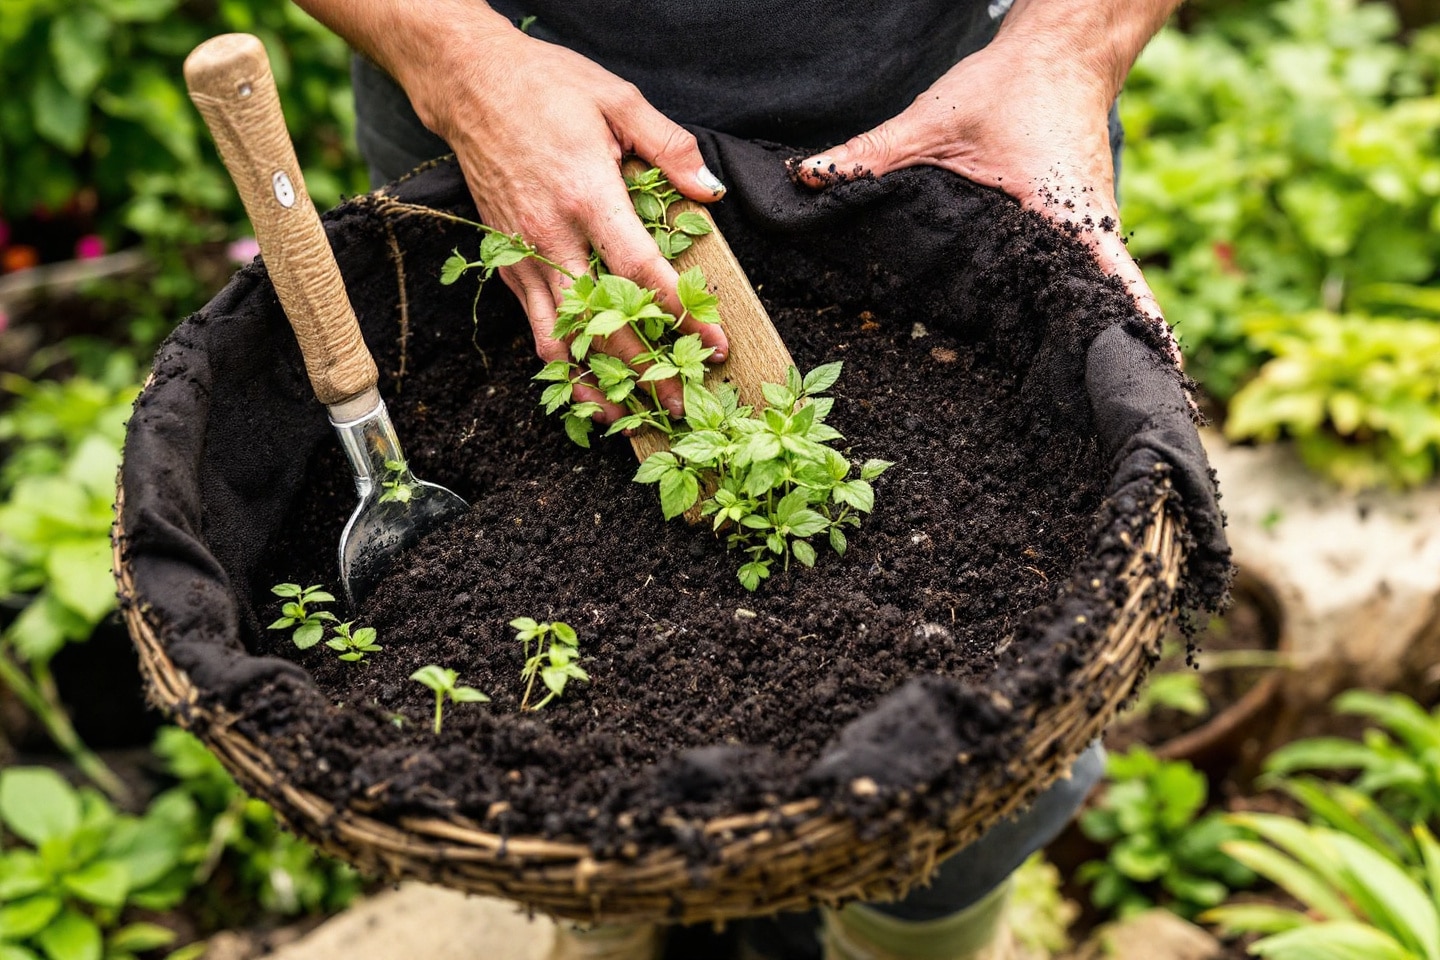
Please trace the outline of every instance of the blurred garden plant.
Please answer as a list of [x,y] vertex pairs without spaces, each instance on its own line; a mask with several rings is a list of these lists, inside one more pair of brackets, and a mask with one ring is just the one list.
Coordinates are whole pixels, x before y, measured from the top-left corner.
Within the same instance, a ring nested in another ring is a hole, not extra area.
[[[1390,6],[1349,0],[1282,0],[1203,20],[1192,35],[1169,29],[1152,41],[1129,78],[1121,107],[1129,135],[1125,165],[1125,220],[1135,231],[1130,244],[1179,334],[1194,376],[1241,421],[1229,430],[1235,438],[1298,437],[1310,464],[1352,486],[1419,482],[1434,474],[1440,404],[1434,391],[1434,367],[1399,359],[1419,341],[1433,344],[1440,311],[1440,131],[1440,26],[1418,31],[1400,45],[1398,23]],[[1371,359],[1372,370],[1336,354],[1339,342]]]
[[1223,902],[1232,890],[1244,888],[1255,881],[1252,871],[1222,851],[1221,845],[1244,836],[1244,832],[1217,813],[1202,814],[1209,791],[1204,776],[1184,761],[1163,761],[1142,747],[1109,757],[1105,790],[1098,803],[1081,815],[1080,824],[1084,836],[1107,847],[1106,859],[1082,864],[1077,878],[1091,886],[1091,900],[1098,909],[1123,919],[1160,904],[1187,918]]

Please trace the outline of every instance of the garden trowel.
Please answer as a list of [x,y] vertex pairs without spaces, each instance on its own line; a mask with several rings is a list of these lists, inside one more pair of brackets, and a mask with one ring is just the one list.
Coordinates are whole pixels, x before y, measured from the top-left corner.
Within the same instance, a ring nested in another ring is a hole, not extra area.
[[326,234],[306,189],[284,120],[264,45],[249,34],[226,34],[204,42],[187,57],[184,71],[190,95],[208,126],[250,218],[272,283],[296,336],[314,394],[325,405],[353,471],[360,502],[348,520],[339,544],[340,577],[352,609],[374,588],[392,559],[436,526],[467,511],[467,503],[448,489],[415,479],[407,465],[385,405],[377,389],[378,371],[362,335]]

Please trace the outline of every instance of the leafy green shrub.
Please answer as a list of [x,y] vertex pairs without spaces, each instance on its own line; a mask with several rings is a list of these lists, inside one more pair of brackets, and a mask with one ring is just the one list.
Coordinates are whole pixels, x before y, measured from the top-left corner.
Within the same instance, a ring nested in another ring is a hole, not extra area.
[[[165,727],[158,734],[153,749],[177,784],[156,797],[147,815],[167,819],[185,839],[181,857],[184,886],[204,888],[203,896],[212,896],[215,876],[226,875],[231,881],[225,886],[230,904],[214,906],[217,926],[252,921],[254,905],[272,915],[331,912],[345,908],[359,893],[363,882],[354,869],[321,853],[283,828],[271,807],[245,794],[216,758],[194,736],[178,728]],[[237,915],[237,909],[252,913]]]
[[1351,788],[1360,794],[1375,797],[1404,821],[1433,822],[1440,819],[1440,707],[1429,713],[1405,695],[1352,690],[1339,695],[1332,704],[1338,713],[1368,717],[1375,725],[1365,731],[1362,742],[1338,737],[1321,737],[1298,740],[1274,752],[1266,761],[1266,771],[1283,783],[1287,776],[1298,770],[1358,771]]
[[[175,932],[152,923],[125,923],[126,908],[171,909],[181,901],[188,886],[169,882],[182,867],[184,837],[165,816],[152,811],[139,818],[118,813],[93,790],[75,790],[49,769],[18,767],[0,772],[0,823],[5,841],[0,851],[0,956],[8,960],[36,960],[42,954],[55,960],[131,960],[135,954],[167,946],[175,939]],[[186,949],[170,956],[195,957],[199,952]]]
[[1361,316],[1342,316],[1316,311],[1294,314],[1254,315],[1242,324],[1250,342],[1274,356],[1231,400],[1225,431],[1230,438],[1272,441],[1283,435],[1293,438],[1306,464],[1350,489],[1382,485],[1414,486],[1434,475],[1440,455],[1440,323]]
[[0,443],[10,444],[10,453],[0,470],[0,596],[23,606],[18,615],[0,636],[0,679],[42,720],[53,739],[73,757],[90,779],[117,799],[125,794],[122,784],[77,740],[60,703],[49,670],[50,661],[66,643],[83,641],[115,607],[115,587],[110,571],[110,525],[124,424],[136,393],[134,362],[117,353],[101,381],[79,375],[63,382],[32,382],[13,375],[0,378],[0,387],[14,397],[13,405],[0,417]]
[[[1341,328],[1371,351],[1402,353],[1413,338],[1433,341],[1440,248],[1440,26],[1417,32],[1402,46],[1395,13],[1385,5],[1351,0],[1283,0],[1205,19],[1191,35],[1168,29],[1155,38],[1130,76],[1121,105],[1128,132],[1123,207],[1132,245],[1189,358],[1189,369],[1217,399],[1228,400],[1275,354],[1275,329],[1281,325],[1300,340],[1311,330],[1320,339]],[[1284,422],[1292,405],[1304,421],[1346,385],[1314,370],[1294,383],[1294,345],[1278,370],[1266,367],[1263,384],[1241,401],[1247,425],[1235,435],[1277,437],[1282,424],[1307,437],[1307,460],[1354,485],[1382,480],[1414,482],[1434,473],[1433,453],[1410,426],[1394,426],[1394,397],[1420,398],[1418,384],[1397,382],[1379,395],[1361,395],[1360,404],[1386,424],[1356,433],[1345,410],[1310,427]],[[1397,381],[1430,377],[1420,365],[1389,364]],[[1440,416],[1433,393],[1416,406],[1428,418]],[[1317,351],[1312,364],[1328,363],[1329,354]],[[1404,334],[1404,320],[1426,332]]]
[[1265,903],[1231,904],[1207,912],[1201,918],[1219,925],[1226,934],[1261,933],[1267,936],[1250,946],[1251,954],[1283,960],[1426,960],[1440,956],[1440,846],[1423,823],[1412,827],[1418,858],[1408,869],[1372,845],[1348,833],[1327,826],[1307,825],[1279,815],[1246,814],[1233,817],[1235,823],[1257,833],[1265,842],[1230,840],[1223,849],[1300,902],[1305,912]]
[[171,241],[225,238],[224,224],[244,222],[243,213],[184,89],[181,67],[184,57],[205,38],[228,31],[253,31],[266,42],[291,129],[306,131],[297,145],[309,190],[323,209],[345,192],[365,187],[352,151],[353,109],[349,101],[348,56],[344,43],[286,0],[10,0],[0,18],[0,88],[8,91],[0,110],[0,211],[14,218],[38,207],[58,211],[84,187],[96,191],[101,228],[115,238],[126,228],[142,236]]
[[1245,835],[1219,813],[1201,814],[1209,793],[1205,777],[1184,761],[1162,761],[1140,746],[1125,753],[1108,758],[1107,785],[1099,803],[1082,814],[1079,824],[1086,837],[1109,848],[1104,861],[1090,861],[1079,868],[1078,879],[1092,885],[1091,900],[1098,907],[1122,918],[1147,910],[1160,902],[1186,918],[1223,902],[1232,890],[1248,886],[1255,879],[1250,870],[1220,850],[1222,844]]

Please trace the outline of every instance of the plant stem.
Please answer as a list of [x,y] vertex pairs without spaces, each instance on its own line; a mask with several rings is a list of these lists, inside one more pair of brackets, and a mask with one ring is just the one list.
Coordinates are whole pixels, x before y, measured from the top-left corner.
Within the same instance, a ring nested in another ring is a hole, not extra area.
[[[537,653],[533,661],[527,661],[526,668],[529,672],[529,681],[523,695],[519,710],[524,711],[533,687],[534,682],[539,670],[539,659],[543,652],[537,646]],[[540,709],[538,706],[533,709]]]
[[440,734],[442,726],[442,717],[444,692],[436,690],[436,704],[434,722],[433,728],[436,735]]
[[30,665],[34,680],[5,653],[0,649],[0,679],[41,722],[52,741],[63,750],[83,775],[119,805],[128,806],[133,798],[130,790],[99,756],[89,749],[77,734],[59,698],[47,668],[37,664]]

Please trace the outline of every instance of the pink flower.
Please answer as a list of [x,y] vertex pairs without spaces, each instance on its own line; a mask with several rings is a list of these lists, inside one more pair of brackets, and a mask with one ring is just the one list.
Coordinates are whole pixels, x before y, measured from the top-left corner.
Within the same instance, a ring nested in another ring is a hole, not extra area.
[[74,252],[76,259],[82,260],[99,258],[105,254],[106,248],[104,240],[96,234],[87,234],[79,238],[76,242]]
[[253,237],[245,237],[231,242],[226,249],[227,255],[232,262],[241,265],[247,264],[260,254],[258,242]]

